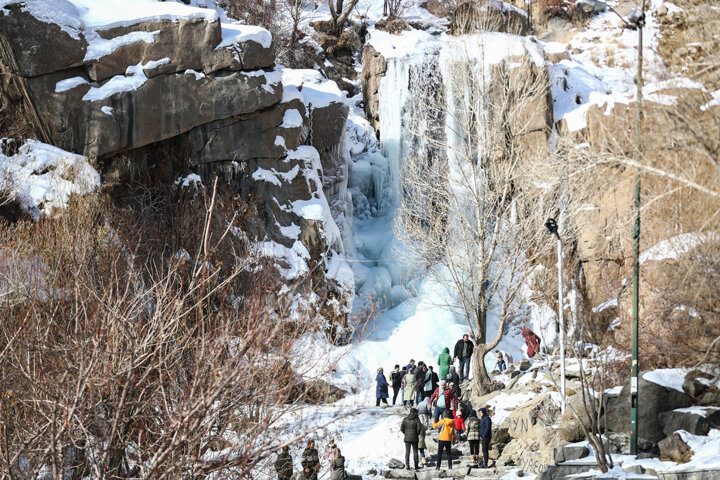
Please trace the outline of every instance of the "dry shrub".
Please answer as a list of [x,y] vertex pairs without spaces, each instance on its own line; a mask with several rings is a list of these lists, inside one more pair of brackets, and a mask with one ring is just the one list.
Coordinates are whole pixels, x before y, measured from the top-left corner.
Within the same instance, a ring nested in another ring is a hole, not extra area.
[[298,362],[295,339],[319,328],[315,313],[301,307],[290,310],[289,300],[304,287],[291,288],[287,296],[276,295],[278,278],[271,267],[251,259],[244,227],[253,210],[231,194],[216,189],[193,196],[185,190],[160,188],[134,190],[118,208],[105,196],[77,199],[58,217],[0,227],[0,299],[0,413],[0,477],[27,479],[49,472],[56,478],[198,478],[212,474],[217,478],[258,478],[253,471],[284,443],[305,437],[314,426],[300,414],[298,424],[278,425],[271,436],[265,431],[283,415],[300,408],[289,402],[298,398],[301,377],[312,379],[333,367],[331,360],[317,351],[316,364]]
[[574,2],[569,0],[540,0],[540,10],[542,17],[542,19],[545,23],[552,18],[559,18],[576,23],[585,20],[588,16],[576,7]]
[[410,30],[410,27],[405,19],[398,17],[391,17],[389,16],[380,20],[375,24],[376,28],[387,32],[393,34],[398,34],[404,31]]

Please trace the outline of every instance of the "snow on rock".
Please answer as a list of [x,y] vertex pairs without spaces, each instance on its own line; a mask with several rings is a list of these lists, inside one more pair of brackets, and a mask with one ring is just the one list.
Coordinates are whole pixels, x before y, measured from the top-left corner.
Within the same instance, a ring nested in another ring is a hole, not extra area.
[[720,407],[695,406],[694,406],[683,408],[673,410],[676,412],[693,414],[705,418],[710,414],[720,409]]
[[300,113],[297,109],[289,109],[285,111],[283,118],[283,122],[279,128],[297,128],[303,126],[303,119]]
[[138,31],[110,39],[104,39],[96,31],[90,31],[85,34],[85,38],[88,42],[88,46],[84,60],[87,61],[96,60],[112,53],[120,47],[141,42],[150,43],[154,43],[156,35],[160,33],[160,30],[150,32]]
[[252,41],[258,43],[264,48],[270,48],[272,41],[272,36],[269,31],[264,28],[258,26],[227,23],[222,23],[222,41],[217,45],[216,49],[218,49],[245,42]]
[[670,472],[686,470],[705,469],[703,470],[720,469],[720,429],[711,429],[707,436],[701,436],[693,435],[686,431],[682,430],[677,432],[685,443],[692,449],[693,455],[690,462],[677,465],[668,469]]
[[44,214],[49,215],[56,209],[65,207],[73,194],[88,194],[100,185],[100,175],[87,161],[84,156],[73,154],[50,145],[34,140],[27,140],[20,148],[16,155],[6,156],[0,152],[0,189],[8,193],[12,199],[16,200],[22,209],[37,220]]
[[197,174],[191,173],[184,177],[180,177],[174,181],[175,185],[180,185],[181,187],[198,186],[202,187],[203,185],[201,177]]
[[686,374],[691,370],[687,368],[671,368],[667,369],[660,369],[644,373],[642,377],[646,380],[668,388],[676,390],[685,393],[682,387]]
[[695,248],[701,244],[711,241],[716,242],[720,240],[720,236],[713,232],[708,232],[704,233],[688,233],[680,234],[660,242],[652,247],[641,253],[639,260],[641,264],[648,261],[658,261],[668,259],[676,259],[681,255]]
[[[291,69],[283,68],[273,73],[280,76],[276,78],[273,76],[272,78],[282,82],[284,88],[282,102],[285,103],[295,99],[300,99],[307,106],[313,108],[320,108],[325,107],[335,102],[345,103],[346,93],[340,89],[335,82],[326,78],[317,70],[303,69]],[[266,77],[269,83],[273,83],[269,74]]]
[[71,90],[81,85],[84,85],[90,83],[82,77],[74,77],[59,81],[56,83],[55,92],[59,93]]
[[99,87],[91,87],[83,97],[84,101],[98,101],[106,99],[118,93],[136,90],[145,84],[148,79],[144,72],[145,69],[154,69],[161,65],[170,63],[170,58],[165,58],[155,61],[151,61],[143,65],[141,62],[136,65],[127,67],[125,75],[117,75]]

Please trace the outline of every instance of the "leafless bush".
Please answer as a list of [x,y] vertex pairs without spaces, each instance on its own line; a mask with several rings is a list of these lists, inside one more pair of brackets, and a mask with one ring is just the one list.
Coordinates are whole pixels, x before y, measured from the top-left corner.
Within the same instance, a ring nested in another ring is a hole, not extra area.
[[189,199],[183,191],[137,193],[119,210],[103,199],[79,200],[59,217],[0,229],[0,247],[17,255],[8,268],[18,268],[22,259],[37,259],[33,276],[25,280],[36,288],[9,291],[1,305],[0,337],[0,477],[23,479],[49,475],[55,478],[198,478],[212,474],[217,478],[252,478],[255,467],[280,447],[305,436],[315,427],[300,416],[300,427],[276,421],[297,408],[292,402],[306,395],[300,377],[315,378],[332,365],[299,362],[294,339],[319,328],[313,311],[290,307],[288,296],[276,295],[278,281],[271,267],[252,260],[243,228],[251,210],[238,199],[212,191]]

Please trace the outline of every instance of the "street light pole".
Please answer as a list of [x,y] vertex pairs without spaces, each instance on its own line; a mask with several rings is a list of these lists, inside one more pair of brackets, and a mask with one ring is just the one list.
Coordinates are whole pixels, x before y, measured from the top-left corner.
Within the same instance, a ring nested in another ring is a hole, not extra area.
[[[632,361],[630,398],[631,402],[631,434],[630,451],[631,455],[637,455],[638,435],[638,398],[639,364],[638,360],[639,332],[639,261],[640,239],[640,171],[636,165],[634,188],[634,216],[633,249],[633,285],[632,308]],[[635,159],[638,165],[642,162],[643,153],[642,130],[643,113],[642,109],[643,95],[643,76],[642,72],[643,60],[643,29],[645,21],[645,0],[641,0],[640,16],[636,23],[638,27],[638,45],[637,88],[636,126],[635,145]]]
[[561,413],[564,414],[566,407],[566,381],[565,364],[564,327],[563,304],[562,254],[562,242],[560,237],[556,220],[551,218],[546,221],[545,225],[548,230],[557,237],[557,259],[558,281],[558,314],[559,324],[561,367]]

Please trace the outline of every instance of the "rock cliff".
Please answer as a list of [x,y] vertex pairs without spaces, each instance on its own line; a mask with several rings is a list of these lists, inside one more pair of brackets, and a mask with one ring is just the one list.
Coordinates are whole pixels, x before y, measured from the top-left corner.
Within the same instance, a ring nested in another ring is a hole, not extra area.
[[88,6],[72,0],[62,0],[51,7],[42,0],[8,1],[0,3],[0,53],[6,86],[22,98],[45,142],[69,151],[97,159],[104,172],[104,181],[124,182],[131,172],[136,175],[158,166],[161,151],[172,165],[159,166],[166,172],[164,182],[193,169],[208,183],[216,174],[231,183],[238,192],[258,203],[259,228],[250,234],[257,243],[256,254],[273,258],[288,282],[303,282],[312,276],[313,290],[323,304],[319,306],[331,322],[343,323],[350,310],[353,290],[352,273],[342,257],[344,249],[334,217],[348,214],[346,160],[344,154],[344,131],[348,111],[342,91],[314,71],[277,70],[271,48],[271,34],[260,27],[222,23],[214,11],[174,3],[144,2],[142,11],[106,12],[101,3]]

